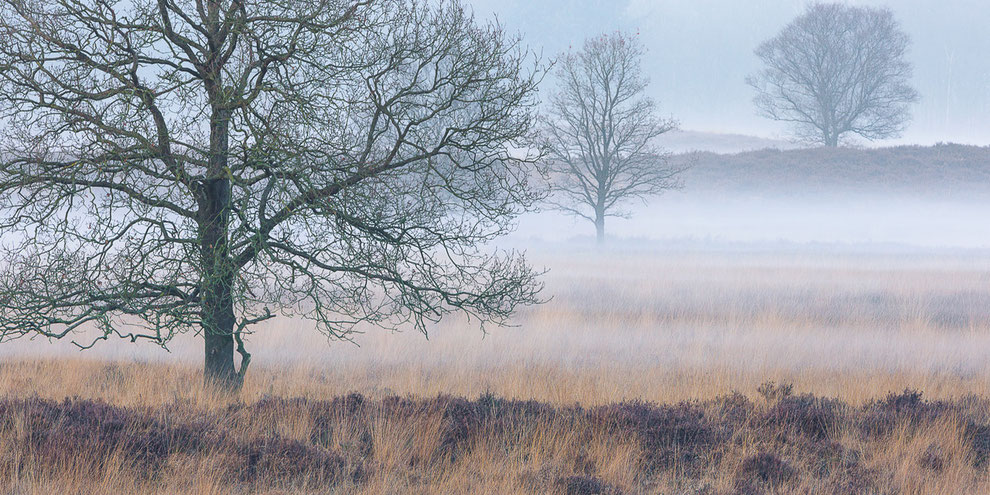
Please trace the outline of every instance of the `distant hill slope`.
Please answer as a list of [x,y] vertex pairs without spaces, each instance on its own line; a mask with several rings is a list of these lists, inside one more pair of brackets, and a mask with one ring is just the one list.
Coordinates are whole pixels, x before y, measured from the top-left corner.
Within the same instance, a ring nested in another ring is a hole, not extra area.
[[675,155],[671,159],[675,165],[691,167],[683,173],[686,193],[737,193],[757,195],[794,196],[825,193],[908,194],[927,197],[990,196],[990,147],[983,147],[951,144],[941,144],[933,146],[903,146],[884,148],[794,149],[790,150],[768,149],[730,154],[718,154],[710,152],[695,152]]
[[783,149],[793,149],[801,146],[789,141],[739,134],[719,133],[685,130],[674,130],[659,137],[657,142],[666,149],[675,153],[681,153],[702,151],[718,153],[734,153],[772,148]]

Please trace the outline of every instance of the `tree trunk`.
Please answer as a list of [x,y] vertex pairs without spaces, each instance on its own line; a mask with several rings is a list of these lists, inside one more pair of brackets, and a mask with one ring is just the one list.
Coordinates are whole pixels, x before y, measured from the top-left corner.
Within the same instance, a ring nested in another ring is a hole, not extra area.
[[239,389],[242,382],[241,376],[235,371],[233,358],[234,344],[231,332],[233,327],[226,331],[222,328],[225,324],[226,319],[223,310],[219,308],[213,308],[212,323],[203,322],[205,346],[204,381],[209,385],[224,389],[235,390]]
[[832,131],[824,133],[824,145],[830,148],[834,148],[838,147],[838,139],[840,134],[836,131]]
[[603,209],[596,209],[596,217],[595,222],[597,238],[597,242],[600,246],[605,243],[605,215]]
[[229,238],[229,226],[231,206],[231,183],[227,175],[227,160],[229,132],[229,110],[215,110],[211,123],[211,145],[208,174],[200,201],[199,233],[200,237],[202,266],[201,294],[202,328],[205,344],[204,379],[207,384],[231,391],[239,390],[242,384],[247,362],[242,362],[241,371],[236,370],[234,361],[235,317],[233,307],[233,289],[235,273],[230,253]]
[[234,282],[234,275],[230,263],[227,229],[230,201],[230,184],[228,179],[211,179],[206,186],[207,204],[201,229],[203,257],[202,278],[202,327],[205,343],[204,379],[209,384],[226,389],[236,390],[241,386],[243,373],[238,373],[234,364],[234,333],[235,319],[233,309],[232,287]]

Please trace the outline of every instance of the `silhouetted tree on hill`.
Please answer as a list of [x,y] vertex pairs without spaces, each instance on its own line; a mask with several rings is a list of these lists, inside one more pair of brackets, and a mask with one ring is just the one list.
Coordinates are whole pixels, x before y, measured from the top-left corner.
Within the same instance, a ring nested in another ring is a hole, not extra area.
[[755,51],[765,67],[746,81],[757,91],[754,102],[764,115],[771,119],[792,124],[796,135],[803,140],[831,147],[837,146],[850,134],[870,140],[898,137],[910,119],[909,106],[918,100],[918,94],[909,83],[913,68],[905,59],[910,42],[908,35],[903,32],[889,9],[831,3],[812,5],[774,37],[761,44]]

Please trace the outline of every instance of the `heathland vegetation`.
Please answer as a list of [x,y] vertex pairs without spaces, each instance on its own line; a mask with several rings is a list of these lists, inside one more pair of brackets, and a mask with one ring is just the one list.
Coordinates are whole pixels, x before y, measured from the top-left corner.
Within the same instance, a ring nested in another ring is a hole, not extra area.
[[[184,494],[274,493],[518,493],[582,495],[634,493],[699,493],[722,494],[793,493],[980,493],[990,489],[986,474],[990,453],[990,401],[976,397],[947,401],[928,401],[915,391],[893,393],[861,405],[792,392],[791,387],[768,383],[759,388],[757,399],[738,394],[665,405],[634,400],[589,407],[504,399],[490,393],[469,399],[445,395],[430,398],[360,395],[294,397],[284,393],[311,385],[258,372],[260,382],[268,382],[281,394],[263,395],[251,385],[247,401],[222,399],[196,385],[196,370],[156,365],[32,362],[0,367],[0,384],[21,390],[0,400],[0,481],[11,494],[83,493]],[[49,380],[37,381],[29,377],[44,373]],[[81,379],[87,384],[82,389],[71,386]]]

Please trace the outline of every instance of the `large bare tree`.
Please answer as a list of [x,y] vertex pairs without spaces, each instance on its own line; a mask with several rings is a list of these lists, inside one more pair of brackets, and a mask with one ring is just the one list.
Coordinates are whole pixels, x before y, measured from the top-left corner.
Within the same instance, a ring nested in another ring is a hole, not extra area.
[[628,213],[622,208],[630,201],[649,197],[679,186],[676,176],[680,170],[669,165],[666,154],[657,144],[657,137],[677,127],[675,121],[658,117],[656,103],[644,94],[648,81],[641,73],[640,64],[645,49],[635,37],[617,33],[588,39],[581,50],[563,55],[556,70],[556,91],[549,97],[549,109],[543,125],[549,141],[548,159],[554,193],[552,200],[558,209],[595,223],[598,243],[605,241],[605,222],[607,217],[624,217]]
[[755,52],[765,67],[746,81],[756,90],[755,104],[767,118],[792,124],[797,138],[835,148],[851,134],[870,140],[898,137],[910,119],[909,106],[918,100],[918,93],[909,85],[913,67],[905,58],[910,42],[908,35],[903,32],[889,9],[829,3],[812,5],[778,34],[760,45]]
[[480,25],[454,0],[44,0],[3,0],[0,9],[0,220],[5,251],[0,280],[0,341],[35,335],[59,339],[95,325],[100,331],[95,340],[75,341],[84,348],[114,336],[166,345],[177,332],[200,332],[205,345],[205,379],[236,390],[251,360],[244,343],[252,325],[277,315],[303,314],[329,337],[346,338],[362,321],[392,328],[412,322],[420,331],[449,312],[464,312],[486,323],[503,323],[519,305],[536,302],[541,285],[520,254],[490,249],[489,242],[513,227],[512,218],[542,199],[538,151],[530,141],[539,68],[532,56],[495,24]]

